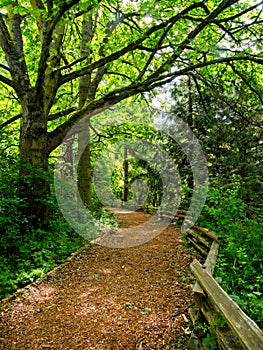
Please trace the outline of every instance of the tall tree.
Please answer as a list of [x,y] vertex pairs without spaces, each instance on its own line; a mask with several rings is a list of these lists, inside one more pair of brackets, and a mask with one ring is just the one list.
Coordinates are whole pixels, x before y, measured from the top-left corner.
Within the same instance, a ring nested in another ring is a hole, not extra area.
[[[90,145],[89,141],[90,137],[89,126],[89,122],[79,135],[79,150],[84,148],[84,152],[80,158],[78,169],[78,185],[80,193],[81,199],[85,205],[90,209],[92,209],[92,199],[91,186],[92,182],[91,173],[91,160]],[[92,60],[90,43],[94,34],[93,29],[93,17],[91,12],[86,19],[85,15],[82,22],[81,56],[81,58],[86,59],[87,64],[90,64]],[[86,75],[81,76],[79,80],[79,109],[82,109],[87,101],[92,101],[94,98],[95,91],[91,85],[92,78],[90,73]]]
[[[233,67],[240,62],[251,62],[256,72],[263,63],[262,52],[262,0],[252,5],[247,0],[197,1],[163,1],[149,0],[143,1],[71,0],[30,0],[4,0],[0,14],[0,38],[1,50],[0,81],[14,91],[16,97],[21,107],[21,113],[11,118],[10,122],[21,117],[20,140],[20,157],[21,161],[19,194],[27,203],[27,214],[34,214],[36,221],[42,221],[47,207],[41,200],[50,191],[44,174],[47,170],[49,154],[57,147],[74,124],[86,116],[94,114],[131,96],[148,91],[172,81],[173,79],[210,66],[232,64]],[[77,84],[80,79],[80,100],[78,105],[78,91]],[[233,68],[233,75],[238,75],[237,71]],[[9,121],[5,121],[2,125],[7,125]]]
[[[188,77],[181,79],[179,84],[173,86],[171,114],[167,114],[169,119],[175,115],[188,122],[201,144],[206,156],[210,171],[211,182],[218,186],[233,186],[239,190],[239,196],[246,202],[249,216],[250,212],[249,205],[253,209],[262,207],[262,156],[263,148],[262,137],[263,133],[262,114],[262,99],[263,93],[262,86],[257,80],[250,64],[243,66],[235,66],[235,70],[240,76],[232,80],[232,64],[225,67],[223,76],[218,69],[216,77],[204,77],[205,72],[191,73]],[[184,167],[187,160],[185,156],[177,156],[181,154],[177,144],[168,144],[168,149],[174,157],[179,158],[178,164],[183,175],[188,180],[191,175],[188,166],[185,172]],[[250,76],[250,80],[243,80],[244,76]],[[229,81],[227,85],[221,79]],[[189,87],[189,80],[193,81]],[[191,100],[191,108],[188,107]]]

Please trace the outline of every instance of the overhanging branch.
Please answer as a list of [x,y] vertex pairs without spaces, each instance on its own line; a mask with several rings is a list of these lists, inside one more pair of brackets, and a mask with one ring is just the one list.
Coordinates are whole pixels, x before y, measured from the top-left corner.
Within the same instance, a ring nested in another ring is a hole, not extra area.
[[[171,24],[176,22],[180,19],[187,13],[192,10],[198,8],[203,8],[203,2],[198,2],[191,5],[184,10],[180,13],[168,19],[168,20],[157,25],[152,26],[142,37],[129,44],[125,47],[109,55],[98,60],[83,68],[70,73],[66,74],[61,78],[60,82],[60,86],[66,83],[82,76],[86,75],[99,68],[106,65],[106,64],[114,61],[123,56],[127,53],[135,50],[141,47],[142,43],[147,39],[154,33],[165,28]],[[72,67],[72,64],[69,65]],[[78,60],[74,61],[77,62]]]
[[[52,121],[60,118],[74,112],[78,108],[72,107],[71,108],[49,115],[48,120],[48,121]],[[19,115],[14,116],[5,122],[1,124],[0,125],[0,130],[4,128],[14,122],[18,120],[22,117],[22,114],[17,114]]]
[[143,92],[150,91],[158,87],[160,87],[172,81],[177,77],[188,74],[195,70],[212,65],[223,64],[230,62],[245,60],[249,60],[263,65],[263,59],[257,58],[253,56],[240,56],[238,57],[232,57],[216,59],[206,62],[196,64],[175,72],[164,75],[160,75],[156,77],[155,73],[144,81],[142,82],[133,83],[123,88],[117,89],[111,92],[99,99],[94,101],[81,110],[72,115],[69,119],[54,130],[49,135],[49,139],[48,152],[50,152],[60,145],[60,144],[66,135],[74,125],[76,123],[86,116],[91,117],[127,98]]
[[238,70],[232,63],[229,63],[229,65],[235,74],[241,78],[243,82],[247,85],[250,90],[256,94],[259,99],[260,103],[263,104],[263,100],[261,95],[260,94],[250,83],[243,74],[239,71]]
[[52,121],[60,118],[64,116],[66,116],[71,113],[72,113],[78,109],[76,107],[72,107],[70,108],[69,108],[65,110],[49,115],[48,120],[48,121]]
[[14,89],[15,87],[12,81],[12,80],[9,79],[1,75],[0,76],[0,81],[9,86],[13,88]]
[[198,63],[199,64],[190,65],[187,67],[175,72],[170,73],[166,75],[163,76],[167,78],[170,77],[177,77],[198,69],[206,67],[213,65],[220,64],[229,63],[237,61],[249,61],[254,62],[258,64],[263,65],[263,59],[255,57],[256,56],[247,55],[245,56],[238,56],[228,57],[216,59],[210,61]]
[[235,15],[225,18],[219,20],[217,21],[221,23],[228,22],[233,21],[233,20],[238,18],[252,11],[258,7],[263,4],[263,1],[259,2],[259,3],[252,6],[240,12]]
[[224,0],[226,1],[223,1],[216,7],[214,11],[210,13],[207,17],[203,19],[203,21],[196,26],[176,48],[174,54],[169,57],[163,65],[157,69],[154,75],[157,77],[164,73],[168,69],[165,67],[169,66],[172,67],[183,52],[198,35],[210,24],[215,23],[217,17],[227,8],[235,3],[239,1],[240,0],[234,0],[230,1]]
[[20,119],[22,115],[23,114],[19,114],[11,118],[5,122],[0,125],[0,130],[4,128],[14,122]]

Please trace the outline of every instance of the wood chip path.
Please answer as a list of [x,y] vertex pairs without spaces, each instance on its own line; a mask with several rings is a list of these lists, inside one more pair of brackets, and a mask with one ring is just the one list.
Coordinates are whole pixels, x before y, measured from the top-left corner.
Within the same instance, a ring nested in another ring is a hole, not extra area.
[[[185,342],[189,326],[187,310],[192,304],[192,296],[190,287],[189,266],[193,259],[192,253],[183,246],[179,230],[171,225],[154,239],[142,245],[130,248],[110,248],[94,245],[81,251],[66,263],[45,278],[42,282],[30,285],[17,294],[15,298],[2,303],[0,326],[0,349],[11,350],[32,350],[36,349],[69,350],[85,350],[186,349]],[[114,214],[121,220],[121,227],[136,226],[149,219],[149,215],[142,212],[120,212]]]

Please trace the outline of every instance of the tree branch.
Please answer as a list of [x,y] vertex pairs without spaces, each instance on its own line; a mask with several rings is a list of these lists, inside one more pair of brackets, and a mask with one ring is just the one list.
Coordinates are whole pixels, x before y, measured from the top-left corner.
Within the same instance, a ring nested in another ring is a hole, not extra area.
[[[48,26],[46,35],[49,40],[52,39],[52,35],[55,28],[58,23],[61,19],[64,14],[75,5],[79,3],[81,1],[79,0],[70,0],[72,1],[62,3],[59,10],[56,14],[51,22]],[[94,8],[92,7],[94,6],[90,6],[90,9]]]
[[156,88],[164,85],[172,81],[177,77],[184,75],[186,75],[195,70],[212,65],[223,64],[230,62],[245,60],[249,60],[263,65],[263,59],[258,59],[252,56],[242,56],[238,57],[232,57],[216,59],[190,66],[178,71],[164,75],[156,76],[154,72],[149,78],[142,82],[133,83],[127,86],[113,91],[107,94],[103,97],[90,103],[89,105],[74,114],[64,123],[59,126],[49,134],[49,139],[48,152],[50,152],[60,145],[60,144],[73,125],[86,116],[91,117],[127,98],[143,92],[150,91]]
[[[140,80],[146,72],[150,64],[154,58],[157,52],[161,46],[163,41],[166,37],[168,33],[173,26],[179,18],[177,17],[174,18],[174,19],[168,26],[164,31],[150,55],[144,67],[138,76],[137,79]],[[182,12],[180,15],[179,15],[181,19]]]
[[245,84],[249,87],[249,89],[257,95],[259,99],[261,104],[263,104],[263,100],[261,95],[260,94],[250,83],[242,73],[236,69],[236,68],[230,61],[229,65],[235,74],[240,77]]
[[[76,111],[77,109],[78,108],[72,107],[67,109],[63,111],[61,111],[50,115],[49,114],[48,121],[52,121],[58,119],[71,113]],[[0,125],[0,130],[4,128],[14,122],[18,120],[22,117],[22,115],[21,113],[15,116],[14,116],[5,122],[1,124]]]
[[11,118],[5,122],[0,125],[0,130],[1,130],[12,123],[18,120],[22,117],[22,114],[19,114]]
[[48,16],[51,17],[52,13],[53,4],[53,0],[46,0],[48,12]]
[[163,65],[156,70],[155,75],[156,76],[158,76],[163,73],[167,70],[166,66],[172,66],[181,54],[185,49],[185,48],[189,46],[192,40],[196,38],[196,37],[204,28],[210,24],[215,22],[216,17],[221,13],[227,8],[233,4],[239,1],[240,0],[233,0],[231,1],[227,0],[223,0],[216,9],[212,12],[200,23],[190,32],[187,36],[177,47],[174,54],[169,58],[166,61]]
[[23,52],[18,51],[22,48],[17,48],[14,41],[11,37],[7,27],[4,21],[2,14],[0,12],[0,44],[6,56],[9,68],[10,73],[12,77],[12,81],[5,77],[1,75],[1,81],[8,85],[16,90],[17,94],[21,97],[24,93],[30,89],[30,83],[24,58]]
[[14,43],[11,37],[7,27],[4,21],[3,16],[0,12],[0,42],[1,46],[7,57],[7,58],[15,56],[16,58],[18,54],[14,46]]
[[[115,133],[109,133],[106,135],[99,133],[91,123],[90,122],[89,126],[94,133],[97,138],[98,136],[98,141],[96,142],[102,142],[103,144],[103,141],[101,141],[102,138],[109,139],[116,135]],[[129,133],[123,133],[121,134],[132,135]]]
[[73,107],[69,108],[65,110],[49,115],[48,120],[48,121],[52,121],[68,115],[69,114],[75,112],[77,109],[77,107]]
[[[110,21],[106,24],[106,29],[105,33],[106,35],[103,40],[99,50],[99,54],[101,57],[105,57],[104,47],[108,42],[110,37],[115,30],[119,25],[120,23],[124,23],[124,20],[135,15],[134,13],[130,13],[126,14],[122,14],[122,16],[118,17],[118,15],[116,20]],[[97,89],[104,75],[107,71],[104,65],[103,67],[98,68],[94,78],[91,82],[90,84],[89,91],[88,95],[90,99],[94,99],[96,94]]]
[[6,66],[2,64],[0,64],[0,68],[1,68],[10,72],[10,71],[9,67]]
[[14,89],[15,87],[13,82],[11,82],[13,81],[1,75],[0,76],[0,81],[13,88]]
[[233,20],[242,16],[245,14],[246,14],[252,11],[258,7],[263,4],[263,1],[261,1],[261,2],[250,7],[240,12],[235,15],[225,18],[219,20],[217,21],[221,23],[226,22],[233,21]]
[[106,74],[113,75],[115,75],[123,77],[132,82],[132,80],[128,75],[120,73],[121,72],[116,72],[106,71]]
[[228,35],[233,39],[235,43],[239,43],[240,42],[240,38],[239,40],[235,38],[234,34],[223,25],[221,25],[223,24],[217,21],[213,22]]
[[[237,61],[249,61],[254,62],[258,64],[263,65],[263,59],[259,58],[254,57],[256,56],[246,55],[248,56],[237,56],[214,59],[206,62],[202,62],[197,64],[191,65],[178,71],[171,73],[168,74],[164,76],[165,78],[172,77],[177,77],[188,73],[191,71],[197,70],[201,68],[207,67],[212,65],[221,64]],[[152,76],[152,78],[155,78],[155,72]],[[159,80],[161,77],[163,76],[159,76]],[[157,76],[156,79],[158,79]]]
[[35,86],[37,96],[38,95],[40,95],[44,80],[45,73],[47,66],[48,60],[50,56],[50,45],[52,41],[54,31],[58,23],[67,10],[68,10],[76,4],[81,0],[73,0],[67,3],[64,2],[61,6],[59,10],[56,14],[52,20],[47,21],[47,24],[45,32],[43,34],[43,39],[42,48],[41,52],[39,65],[38,70],[38,74]]
[[[39,12],[40,14],[35,15],[36,20],[41,42],[43,41],[43,34],[46,28],[47,23],[43,16],[42,17],[41,12]],[[41,10],[46,10],[44,3],[43,4],[42,0],[30,0],[31,4],[32,7]],[[51,13],[49,10],[49,2],[47,3],[48,7],[48,17],[51,17]]]
[[[241,24],[238,28],[238,26],[234,28],[233,27],[232,34],[235,34],[241,31],[241,30],[248,29],[252,26],[256,24],[261,24],[263,21],[263,20],[256,20],[250,23],[245,24]],[[254,36],[255,34],[250,28],[250,32],[253,33]]]
[[88,58],[86,57],[80,57],[80,58],[72,62],[67,64],[64,66],[58,68],[57,71],[59,71],[66,70],[64,71],[70,70],[70,68],[77,64],[82,62]]
[[14,1],[12,4],[12,10],[9,11],[9,19],[12,24],[12,38],[15,46],[20,55],[23,56],[23,39],[21,29],[21,16],[18,14],[14,14],[13,9],[18,6],[18,1]]
[[81,76],[91,73],[94,70],[103,66],[108,63],[112,62],[123,56],[127,53],[135,50],[142,46],[140,45],[154,33],[169,26],[169,24],[174,22],[175,20],[179,20],[185,13],[199,7],[203,7],[203,3],[197,2],[190,6],[181,13],[176,15],[172,17],[166,21],[152,27],[148,30],[146,32],[142,37],[133,42],[129,44],[125,47],[107,56],[102,58],[97,61],[92,63],[88,66],[65,75],[61,79],[60,85],[62,85]]

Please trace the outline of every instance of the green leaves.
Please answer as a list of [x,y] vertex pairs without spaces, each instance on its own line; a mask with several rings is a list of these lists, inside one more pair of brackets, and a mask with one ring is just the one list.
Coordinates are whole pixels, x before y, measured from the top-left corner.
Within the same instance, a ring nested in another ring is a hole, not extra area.
[[133,304],[129,302],[125,303],[125,306],[129,309],[135,309],[133,308],[137,309],[137,307]]
[[95,274],[94,273],[93,278],[95,281],[99,281],[99,275],[97,274]]
[[226,196],[224,189],[220,190],[210,189],[210,193],[204,209],[202,213],[203,218],[199,220],[202,226],[209,227],[213,229],[223,237],[220,247],[215,273],[215,278],[227,292],[260,327],[262,327],[262,311],[263,305],[262,301],[263,275],[263,227],[262,223],[246,219],[244,215],[244,205],[237,197],[237,192],[228,190],[228,196]]

